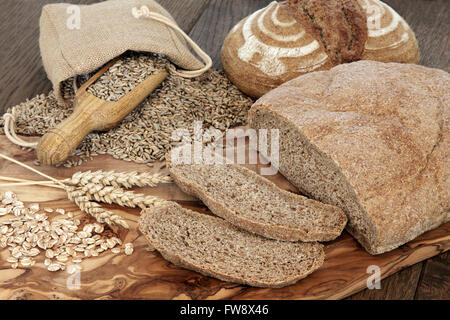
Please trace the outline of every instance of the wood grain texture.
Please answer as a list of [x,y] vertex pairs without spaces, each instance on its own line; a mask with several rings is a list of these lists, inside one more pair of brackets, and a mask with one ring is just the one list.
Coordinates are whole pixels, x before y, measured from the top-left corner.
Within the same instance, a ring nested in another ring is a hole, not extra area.
[[433,259],[430,259],[425,262],[415,297],[415,299],[431,299],[450,300],[450,254],[448,252]]
[[[42,5],[61,0],[1,0],[0,5],[0,60],[2,67],[0,74],[0,115],[8,107],[19,103],[40,93],[49,91],[52,85],[47,79],[40,59],[38,43],[38,22]],[[183,29],[187,32],[213,57],[215,67],[220,68],[220,49],[223,40],[231,27],[242,18],[270,2],[265,0],[210,0],[188,0],[184,1],[172,0],[157,0],[171,13]],[[387,3],[403,16],[415,32],[418,39],[422,54],[421,64],[450,71],[450,18],[450,0],[386,0]],[[409,285],[412,289],[418,283],[415,299],[432,299],[449,298],[449,269],[441,266],[449,265],[447,253],[395,274],[383,281],[381,291],[366,290],[353,298],[368,299],[379,299],[399,296],[396,286],[405,288]],[[175,186],[167,186],[157,193],[168,198],[182,199],[184,195]],[[187,199],[179,200],[181,204],[200,211],[207,210],[187,196]],[[42,197],[42,191],[51,192],[46,188],[37,193],[22,189],[21,192],[31,200]],[[27,289],[16,289],[12,297],[28,297]],[[55,172],[63,177],[69,174],[70,170],[59,169]],[[98,0],[71,0],[70,3],[92,3]],[[0,162],[0,170],[10,170],[12,165]],[[115,164],[105,161],[104,168],[113,168]],[[82,169],[92,168],[97,163],[89,163]],[[127,163],[120,163],[123,170],[130,168]],[[35,179],[34,175],[26,173],[25,177]],[[15,274],[10,270],[1,270],[7,274]],[[27,157],[19,152],[18,158],[23,159]],[[45,292],[46,296],[52,297],[52,293]],[[2,152],[5,145],[0,145]],[[54,170],[47,170],[53,174]],[[155,192],[148,189],[149,193]],[[53,297],[57,297],[56,292]]]
[[[41,61],[39,47],[39,20],[42,6],[49,3],[61,2],[54,0],[50,1],[44,0],[37,0],[33,1],[25,0],[2,0],[0,3],[0,28],[0,47],[2,48],[0,58],[0,63],[2,67],[0,81],[0,114],[8,107],[19,103],[40,93],[47,92],[51,89],[51,84],[46,75]],[[75,2],[77,3],[84,4],[96,2],[93,0],[84,0]]]
[[443,69],[449,72],[450,68],[450,1],[446,0],[383,0],[400,14],[408,23],[416,34],[421,52],[421,60],[420,64],[425,66]]
[[212,0],[211,2],[190,33],[191,38],[210,55],[214,63],[213,67],[217,69],[222,69],[221,58],[221,48],[226,36],[231,28],[242,19],[255,11],[268,5],[272,1],[268,0],[253,0],[249,1],[235,0]]
[[[5,259],[8,253],[7,249],[0,251],[0,299],[15,299],[20,298],[39,299],[176,299],[338,299],[346,297],[365,288],[367,279],[371,275],[366,272],[368,266],[377,265],[381,270],[381,277],[384,278],[406,267],[450,249],[450,222],[419,237],[413,241],[391,252],[377,256],[371,256],[350,236],[345,232],[337,239],[325,245],[326,261],[320,269],[305,279],[291,286],[279,289],[265,289],[253,288],[220,281],[183,269],[176,267],[162,258],[159,253],[146,251],[146,239],[138,232],[136,224],[141,210],[107,206],[111,210],[123,216],[130,226],[130,230],[120,232],[119,237],[125,242],[133,242],[135,246],[135,253],[129,256],[106,253],[94,258],[85,259],[81,264],[81,290],[69,290],[66,284],[69,275],[65,272],[49,273],[43,266],[43,256],[39,257],[35,266],[28,268],[11,269]],[[28,202],[41,202],[44,207],[60,208],[74,212],[80,217],[84,216],[67,198],[63,190],[39,187],[18,187],[13,189],[21,200]],[[42,166],[38,169],[58,179],[70,177],[75,171],[101,168],[107,170],[114,169],[118,171],[149,170],[146,166],[115,160],[108,156],[98,156],[81,167],[75,168],[58,168]],[[180,191],[176,185],[169,184],[151,188],[143,188],[142,192],[176,201],[185,207],[205,213],[209,213],[203,204]],[[0,137],[0,150],[32,167],[35,157],[34,151],[23,151],[13,145],[3,137]],[[41,178],[17,165],[1,160],[0,165],[0,175],[25,178],[35,180]],[[294,191],[290,184],[279,174],[270,177],[281,188]],[[167,172],[164,164],[160,163],[150,170],[156,172]],[[258,171],[261,165],[253,165],[248,168]],[[0,193],[10,188],[0,188]]]
[[351,300],[410,300],[414,299],[423,264],[424,263],[420,262],[415,264],[409,268],[407,268],[384,279],[380,282],[381,288],[379,289],[366,289],[350,297]]

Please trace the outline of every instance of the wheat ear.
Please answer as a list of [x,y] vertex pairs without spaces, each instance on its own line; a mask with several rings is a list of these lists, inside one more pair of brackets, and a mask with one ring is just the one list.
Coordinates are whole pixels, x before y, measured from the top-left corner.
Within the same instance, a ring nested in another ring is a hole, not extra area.
[[78,185],[87,185],[92,183],[104,186],[111,186],[124,188],[141,187],[153,187],[161,183],[169,183],[173,181],[169,175],[154,174],[146,172],[139,173],[135,171],[131,172],[123,173],[112,171],[100,171],[102,170],[93,172],[89,171],[83,172],[78,172],[73,175],[72,178],[64,180],[64,183],[75,186]]
[[79,208],[96,219],[99,223],[105,223],[111,226],[118,225],[123,227],[129,230],[129,227],[125,220],[122,217],[102,208],[99,204],[91,200],[89,196],[87,196],[85,190],[79,188],[73,187],[69,187],[66,189],[69,200],[73,201]]
[[144,209],[151,206],[155,206],[164,203],[166,200],[153,196],[149,196],[141,194],[137,194],[131,191],[125,191],[121,188],[110,186],[103,187],[103,186],[97,184],[91,183],[86,185],[81,188],[88,199],[110,204],[114,203],[123,206],[133,208],[138,207]]

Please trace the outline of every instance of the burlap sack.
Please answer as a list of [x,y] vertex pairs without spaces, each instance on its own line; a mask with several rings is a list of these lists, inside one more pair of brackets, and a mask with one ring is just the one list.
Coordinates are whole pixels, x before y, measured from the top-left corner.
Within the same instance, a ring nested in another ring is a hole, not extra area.
[[[61,82],[77,75],[88,74],[128,50],[150,52],[166,55],[172,62],[183,69],[192,70],[202,68],[203,64],[190,52],[183,37],[172,28],[161,22],[150,19],[138,19],[132,12],[134,8],[141,8],[144,4],[152,12],[158,13],[176,23],[168,12],[153,0],[110,0],[90,5],[80,5],[74,9],[70,3],[50,4],[43,7],[40,22],[40,49],[44,67],[51,82],[59,102],[65,103],[61,93]],[[68,21],[79,8],[79,29]]]

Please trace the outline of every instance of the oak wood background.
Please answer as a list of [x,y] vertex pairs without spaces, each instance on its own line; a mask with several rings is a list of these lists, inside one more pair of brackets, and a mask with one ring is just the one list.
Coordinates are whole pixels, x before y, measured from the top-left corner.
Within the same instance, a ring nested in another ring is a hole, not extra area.
[[[49,91],[52,85],[47,79],[40,58],[38,42],[39,31],[38,24],[41,8],[44,4],[62,1],[34,0],[0,0],[0,115],[8,107],[19,103],[40,93]],[[157,0],[172,14],[182,28],[186,32],[204,49],[210,54],[214,61],[214,68],[221,68],[220,57],[220,48],[229,29],[243,17],[268,4],[270,0]],[[422,53],[421,64],[450,71],[450,0],[384,0],[405,18],[416,33]],[[383,280],[381,290],[365,290],[353,295],[348,299],[450,299],[450,253],[447,252],[431,259],[418,263]],[[98,2],[95,0],[72,0],[71,3],[84,4]]]

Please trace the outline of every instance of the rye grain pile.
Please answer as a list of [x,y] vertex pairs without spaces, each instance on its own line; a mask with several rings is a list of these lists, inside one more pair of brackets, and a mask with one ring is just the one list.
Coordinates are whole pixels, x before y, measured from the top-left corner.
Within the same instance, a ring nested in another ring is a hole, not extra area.
[[[177,129],[187,129],[193,134],[193,121],[203,121],[203,128],[214,128],[224,131],[233,126],[246,124],[248,111],[253,101],[238,90],[226,77],[223,72],[210,71],[199,78],[187,79],[171,74],[158,89],[154,92],[117,127],[107,132],[94,132],[87,136],[71,158],[61,165],[68,167],[78,165],[94,156],[101,154],[108,154],[117,159],[150,164],[155,161],[165,159],[165,153],[179,142],[171,140],[172,132]],[[163,57],[150,54],[127,53],[87,90],[105,100],[116,101],[148,76],[164,68],[174,68],[169,61]],[[51,128],[59,123],[72,113],[74,107],[58,105],[54,92],[42,94],[16,106],[17,115],[16,130],[18,134],[31,135],[43,135]],[[73,79],[69,79],[63,87],[65,97],[72,101],[74,94]],[[0,120],[0,133],[3,133],[3,120]],[[79,85],[88,77],[80,77]]]

